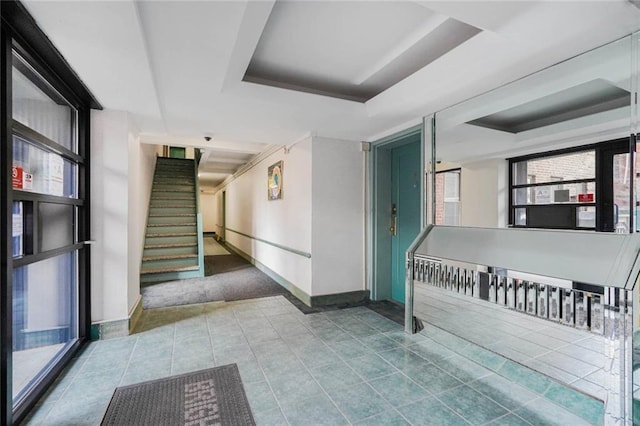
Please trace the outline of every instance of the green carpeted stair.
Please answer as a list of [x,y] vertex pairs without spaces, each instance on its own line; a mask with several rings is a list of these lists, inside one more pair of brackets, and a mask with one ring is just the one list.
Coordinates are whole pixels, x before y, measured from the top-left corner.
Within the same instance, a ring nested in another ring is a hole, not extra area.
[[159,157],[157,160],[151,196],[141,270],[141,284],[187,278],[200,277],[204,275],[202,235],[198,211],[196,170],[194,160]]

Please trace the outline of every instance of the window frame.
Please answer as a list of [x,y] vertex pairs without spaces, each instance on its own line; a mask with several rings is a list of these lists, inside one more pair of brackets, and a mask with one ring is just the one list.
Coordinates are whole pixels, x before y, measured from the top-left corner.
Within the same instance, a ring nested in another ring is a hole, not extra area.
[[[599,213],[599,206],[603,197],[599,195],[606,189],[606,184],[602,169],[602,161],[603,153],[611,150],[627,148],[628,152],[635,153],[635,138],[631,137],[622,138],[574,147],[537,153],[516,157],[508,158],[508,226],[515,228],[552,229],[594,231],[598,230]],[[593,178],[574,179],[558,181],[550,180],[546,182],[538,183],[514,184],[514,164],[522,162],[584,152],[595,151],[595,169]],[[554,203],[544,204],[514,204],[514,190],[522,188],[534,188],[538,187],[577,184],[587,184],[594,183],[595,187],[596,198],[594,202],[569,202],[558,204]],[[523,225],[516,225],[516,209],[528,208],[538,209],[551,208],[553,206],[557,207],[562,206],[569,208],[573,208],[576,215],[576,225],[572,227],[556,226],[548,226],[544,227]],[[580,207],[594,207],[596,211],[596,224],[592,227],[583,227],[577,226],[577,212]],[[630,197],[633,192],[633,178],[631,182]],[[631,173],[633,174],[633,162],[631,162]]]

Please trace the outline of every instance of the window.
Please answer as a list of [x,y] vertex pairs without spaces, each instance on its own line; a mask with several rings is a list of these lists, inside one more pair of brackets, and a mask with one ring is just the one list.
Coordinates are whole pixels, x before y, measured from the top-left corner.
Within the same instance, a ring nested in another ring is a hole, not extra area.
[[0,61],[1,65],[0,92],[11,96],[1,96],[0,139],[0,178],[2,191],[0,217],[2,240],[11,242],[0,247],[2,284],[0,288],[0,302],[3,307],[0,335],[0,402],[1,424],[18,424],[88,339],[90,330],[89,281],[90,274],[88,249],[83,242],[89,239],[88,227],[89,213],[88,198],[89,154],[88,137],[90,108],[101,108],[19,1],[5,0],[0,8]]
[[460,225],[460,181],[461,169],[436,172],[436,225],[449,225],[456,226]]
[[557,151],[510,159],[510,222],[511,226],[559,229],[575,229],[594,230],[606,232],[629,232],[631,220],[629,210],[631,193],[630,189],[629,139],[621,139],[569,150]]

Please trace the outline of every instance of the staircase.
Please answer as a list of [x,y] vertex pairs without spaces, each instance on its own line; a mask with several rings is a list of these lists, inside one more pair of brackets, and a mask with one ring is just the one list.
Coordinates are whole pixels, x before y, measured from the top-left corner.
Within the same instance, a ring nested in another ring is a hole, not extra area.
[[202,220],[199,212],[197,196],[198,192],[197,173],[194,160],[161,157],[157,159],[152,189],[141,269],[141,285],[172,280],[204,276],[204,259],[202,233]]

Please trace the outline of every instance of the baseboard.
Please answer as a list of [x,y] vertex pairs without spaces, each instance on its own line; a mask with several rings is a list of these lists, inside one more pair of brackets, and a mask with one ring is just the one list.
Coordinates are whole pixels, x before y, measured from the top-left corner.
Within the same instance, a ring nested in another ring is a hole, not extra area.
[[91,324],[91,340],[103,340],[120,337],[124,337],[129,335],[129,318],[124,319],[100,322]]
[[142,297],[143,296],[139,295],[134,305],[129,314],[129,334],[132,334],[134,330],[142,316],[143,311],[142,302]]
[[140,295],[129,313],[128,318],[106,321],[96,322],[91,325],[91,340],[104,340],[113,338],[124,337],[132,334],[143,313],[142,302],[141,296]]
[[290,292],[307,306],[312,307],[312,297],[289,281],[257,260],[235,246],[228,242],[223,243],[228,249],[246,260]]
[[331,294],[325,295],[311,296],[311,307],[328,306],[332,305],[355,304],[369,300],[369,290],[360,290],[348,292]]

